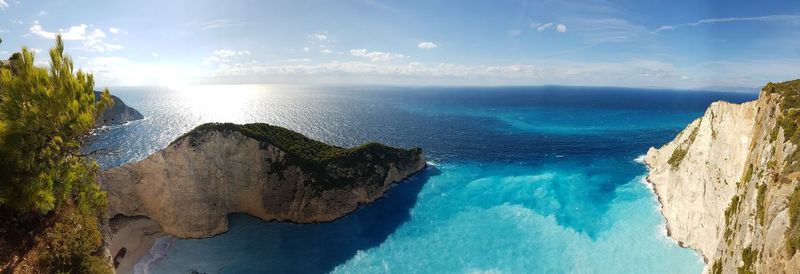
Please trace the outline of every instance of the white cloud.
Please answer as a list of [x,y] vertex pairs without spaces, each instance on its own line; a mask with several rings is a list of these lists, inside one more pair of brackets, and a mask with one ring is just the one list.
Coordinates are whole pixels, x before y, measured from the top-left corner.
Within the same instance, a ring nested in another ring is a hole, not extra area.
[[51,39],[55,39],[57,33],[62,33],[62,39],[67,40],[82,40],[86,39],[86,30],[89,25],[83,24],[77,26],[73,26],[67,29],[59,29],[58,32],[51,32],[44,30],[40,25],[36,24],[29,28],[31,34],[33,34],[42,38]]
[[106,37],[105,33],[101,30],[100,29],[96,29],[87,37],[92,38],[104,38]]
[[[609,86],[689,88],[700,88],[724,83],[742,87],[763,85],[766,81],[776,81],[774,71],[798,71],[800,67],[798,60],[785,60],[779,65],[763,65],[768,62],[762,62],[745,65],[740,63],[732,64],[706,64],[696,67],[679,67],[667,62],[637,59],[611,62],[581,62],[557,60],[542,60],[532,63],[493,65],[464,65],[448,63],[439,63],[429,64],[417,62],[398,63],[359,61],[335,61],[320,63],[310,63],[303,59],[294,59],[282,64],[267,65],[242,62],[234,62],[216,67],[210,73],[210,82],[224,82],[228,83],[262,81],[295,83],[306,83],[311,80],[320,83],[368,83],[456,85],[525,85],[566,84],[596,86]],[[736,77],[738,82],[730,82],[730,77]],[[769,72],[759,71],[766,66]],[[723,66],[729,69],[718,69]]]
[[4,10],[4,9],[9,7],[9,4],[4,0],[0,0],[0,10]]
[[216,50],[212,53],[216,56],[220,56],[218,57],[226,58],[236,56],[249,55],[252,53],[248,50],[238,50],[240,51],[225,49],[218,49],[220,50]]
[[0,29],[0,33],[9,33],[10,31],[11,30],[4,29]]
[[672,25],[665,25],[661,26],[652,32],[655,33],[667,30],[674,30],[678,28],[693,26],[698,26],[706,24],[722,23],[731,22],[751,21],[772,22],[777,22],[800,23],[800,15],[786,14],[780,14],[776,15],[771,15],[752,17],[736,17],[714,18],[703,19],[698,21],[680,24]]
[[120,29],[119,28],[111,27],[107,29],[109,30],[108,31],[113,34],[118,34],[120,33]]
[[12,25],[13,24],[17,24],[21,25],[24,24],[23,21],[19,20],[11,20]]
[[351,49],[349,53],[353,56],[367,58],[371,61],[374,62],[391,61],[407,57],[402,54],[384,52],[374,51],[371,52],[366,49]]
[[213,51],[212,55],[203,59],[202,64],[208,66],[219,65],[229,63],[231,59],[238,58],[252,54],[249,50],[237,50],[223,49],[219,49]]
[[418,43],[417,47],[421,49],[433,49],[438,47],[438,45],[432,42],[422,42]]
[[309,50],[309,48],[308,47],[304,47],[303,50],[304,52],[308,52]]
[[29,28],[30,34],[47,39],[54,39],[59,32],[62,36],[62,39],[67,40],[79,40],[83,41],[83,49],[89,52],[109,52],[119,50],[123,48],[122,45],[105,42],[106,34],[101,30],[97,28],[87,34],[88,25],[84,24],[73,26],[67,29],[59,29],[58,32],[52,32],[44,30],[40,25],[36,24]]
[[586,18],[584,19],[576,19],[570,22],[571,27],[570,31],[575,33],[580,37],[584,39],[587,44],[595,46],[602,43],[611,43],[628,41],[642,37],[649,32],[644,26],[634,24],[624,19],[618,18]]
[[154,57],[159,57],[159,54],[157,52],[153,52],[150,54]]
[[201,30],[208,30],[220,28],[227,28],[229,27],[241,25],[241,23],[237,22],[227,19],[222,18],[220,19],[216,19],[204,22],[201,23],[197,25]]
[[48,14],[48,12],[43,10],[41,10],[40,12],[39,10],[38,16],[43,16]]
[[310,36],[319,41],[323,41],[323,42],[328,40],[328,38],[327,33],[315,33]]
[[197,68],[191,67],[179,67],[171,63],[138,63],[122,57],[109,56],[107,57],[97,57],[89,59],[84,67],[85,71],[89,72],[94,74],[97,86],[117,85],[126,86],[156,85],[157,86],[181,86],[189,83],[193,76],[200,74]]
[[662,26],[656,29],[654,32],[659,32],[665,30],[674,30],[676,27],[675,26],[665,25],[666,26]]
[[555,24],[551,22],[547,22],[549,23],[541,24],[537,24],[535,28],[536,28],[537,31],[543,31],[553,26]]
[[327,54],[333,52],[329,49],[325,49],[321,50],[321,52]]
[[122,49],[123,48],[121,45],[109,43],[102,40],[107,36],[101,29],[96,29],[89,34],[84,42],[85,50],[92,52],[109,52]]
[[562,33],[567,31],[567,29],[566,25],[562,24],[558,24],[551,22],[547,22],[549,23],[533,23],[529,24],[529,28],[535,29],[540,32],[553,28],[554,29],[558,32],[562,32]]
[[[566,84],[594,86],[666,87],[673,88],[699,88],[713,86],[727,86],[748,87],[761,86],[767,81],[778,81],[800,70],[800,60],[768,60],[734,63],[726,61],[711,62],[694,66],[680,67],[668,62],[642,59],[622,60],[611,62],[581,62],[557,60],[539,60],[534,63],[466,65],[447,63],[393,62],[371,62],[367,60],[316,62],[308,58],[290,59],[274,64],[266,64],[253,61],[245,50],[219,50],[211,56],[217,58],[213,66],[180,68],[168,63],[138,63],[118,57],[91,58],[85,67],[96,73],[96,78],[101,85],[109,82],[124,85],[137,84],[160,85],[191,80],[212,83],[265,83],[269,82],[290,83],[357,83],[459,85],[527,85]],[[371,53],[357,50],[357,55]],[[171,79],[174,74],[178,80]]]

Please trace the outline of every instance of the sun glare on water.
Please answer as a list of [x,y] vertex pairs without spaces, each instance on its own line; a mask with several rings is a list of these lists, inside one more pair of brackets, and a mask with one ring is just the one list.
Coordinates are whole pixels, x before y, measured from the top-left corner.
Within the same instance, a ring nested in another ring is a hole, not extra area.
[[270,91],[268,87],[255,85],[206,85],[202,86],[185,86],[172,88],[177,92],[178,99],[181,101],[181,107],[186,111],[194,114],[203,122],[231,122],[242,123],[249,120],[256,97],[261,93]]

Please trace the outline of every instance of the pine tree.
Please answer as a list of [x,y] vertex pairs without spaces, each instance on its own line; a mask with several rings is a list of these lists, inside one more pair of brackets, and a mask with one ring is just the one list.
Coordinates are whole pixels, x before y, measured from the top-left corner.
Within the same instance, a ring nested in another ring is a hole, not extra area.
[[24,47],[12,64],[11,69],[0,67],[0,175],[0,205],[23,211],[46,213],[66,202],[76,202],[77,206],[86,209],[101,209],[105,198],[93,179],[97,166],[95,162],[82,154],[80,150],[86,136],[91,130],[100,111],[112,102],[106,88],[101,100],[95,104],[93,76],[80,70],[74,72],[72,59],[64,53],[64,47],[61,37],[57,35],[55,47],[49,50],[50,68],[34,66],[34,53]]
[[[99,221],[105,217],[105,195],[94,180],[98,167],[96,162],[80,151],[102,110],[113,103],[106,88],[99,101],[95,102],[93,76],[80,70],[74,71],[72,59],[64,53],[63,42],[59,34],[54,48],[49,51],[50,67],[34,66],[34,53],[26,48],[11,55],[9,66],[0,66],[0,216],[0,264],[16,256],[26,256],[33,249],[35,272],[50,273],[112,273],[108,258],[104,256]],[[40,245],[24,245],[32,241],[21,235],[41,239]]]

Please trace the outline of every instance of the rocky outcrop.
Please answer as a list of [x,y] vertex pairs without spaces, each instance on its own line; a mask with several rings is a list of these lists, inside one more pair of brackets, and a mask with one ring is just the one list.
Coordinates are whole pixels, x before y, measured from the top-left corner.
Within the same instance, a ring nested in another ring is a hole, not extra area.
[[789,94],[799,92],[792,87],[800,82],[787,82],[765,86],[756,101],[740,104],[721,102],[713,103],[702,117],[691,123],[672,141],[658,149],[651,148],[644,159],[650,169],[648,179],[658,196],[670,236],[683,245],[697,250],[704,257],[706,264],[705,273],[800,273],[800,253],[788,246],[792,237],[790,203],[798,184],[795,158],[789,156],[795,152],[796,144],[785,135],[784,127],[798,124],[790,114],[794,100],[785,100]]
[[179,237],[208,237],[228,230],[227,215],[231,213],[245,213],[262,219],[302,223],[327,222],[342,217],[362,204],[372,202],[380,197],[392,186],[427,166],[421,149],[397,149],[374,143],[348,149],[323,144],[286,129],[264,124],[235,125],[231,124],[206,124],[175,140],[172,144],[141,161],[105,171],[99,175],[101,187],[107,191],[109,215],[146,216],[158,222],[166,232]]
[[[112,125],[123,124],[130,121],[142,119],[145,117],[135,109],[128,106],[119,98],[117,96],[111,95],[111,97],[114,103],[112,107],[103,111],[100,116],[96,120],[97,126],[105,126]],[[100,92],[95,92],[95,100],[98,101],[103,93]]]

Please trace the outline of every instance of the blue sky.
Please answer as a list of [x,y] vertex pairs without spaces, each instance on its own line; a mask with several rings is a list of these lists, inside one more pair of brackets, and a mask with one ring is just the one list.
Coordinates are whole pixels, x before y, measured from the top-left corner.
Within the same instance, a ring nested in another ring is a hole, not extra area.
[[[650,0],[596,1],[295,1],[51,1],[0,0],[0,55],[7,55],[23,46],[42,51],[52,46],[54,33],[64,33],[68,50],[78,66],[94,73],[99,86],[255,83],[272,84],[486,85],[578,85],[687,88],[726,87],[758,87],[766,82],[800,78],[800,1],[700,1],[694,0],[660,1]],[[38,62],[47,63],[43,51]]]

